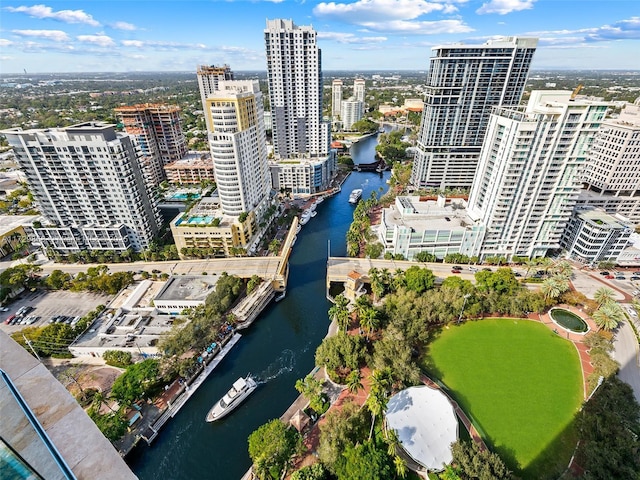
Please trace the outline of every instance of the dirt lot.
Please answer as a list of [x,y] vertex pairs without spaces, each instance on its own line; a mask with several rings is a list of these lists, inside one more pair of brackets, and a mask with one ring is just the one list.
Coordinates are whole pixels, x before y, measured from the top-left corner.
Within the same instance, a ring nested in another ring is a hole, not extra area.
[[47,325],[51,317],[56,315],[77,316],[83,316],[94,309],[99,304],[107,305],[111,300],[113,296],[83,292],[55,291],[50,292],[42,289],[39,289],[34,292],[25,292],[18,298],[8,305],[9,311],[0,314],[0,328],[7,333],[10,334],[25,328],[26,325],[15,325],[11,326],[4,324],[4,320],[9,316],[13,314],[21,307],[27,305],[35,309],[27,314],[41,317],[38,321],[30,326],[40,326]]

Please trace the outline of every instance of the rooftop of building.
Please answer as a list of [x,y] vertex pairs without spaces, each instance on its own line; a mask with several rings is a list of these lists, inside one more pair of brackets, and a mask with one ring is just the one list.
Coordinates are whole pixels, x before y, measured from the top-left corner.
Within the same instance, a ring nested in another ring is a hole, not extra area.
[[179,160],[174,161],[164,166],[164,170],[182,169],[198,167],[199,168],[208,168],[213,169],[213,165],[210,154],[209,152],[190,151]]
[[170,113],[178,112],[182,109],[177,105],[173,105],[157,103],[144,103],[128,106],[123,106],[114,108],[114,111],[123,113],[130,112],[137,112],[147,110]]
[[[27,464],[43,478],[56,479],[71,478],[63,472],[69,468],[75,478],[110,479],[115,478],[126,480],[136,478],[121,457],[67,390],[53,376],[44,366],[6,334],[0,331],[0,368],[3,373],[0,383],[0,402],[3,420],[0,424],[0,435]],[[35,427],[28,419],[32,418],[37,422]],[[37,428],[44,432],[44,438],[39,435]],[[33,478],[25,471],[25,476],[19,478]]]
[[0,215],[0,238],[7,233],[12,231],[21,226],[30,225],[35,221],[43,221],[43,217],[36,215]]
[[616,216],[606,213],[603,209],[597,208],[583,208],[576,211],[577,216],[585,221],[597,224],[602,228],[613,229],[632,228],[632,225],[623,217],[616,215]]
[[154,300],[167,301],[176,300],[204,301],[209,294],[213,292],[217,283],[219,276],[215,274],[213,275],[195,275],[171,276]]
[[183,212],[176,216],[172,222],[175,226],[186,227],[225,227],[229,228],[237,219],[236,217],[223,214],[219,198],[216,194],[215,196],[204,197],[187,212]]
[[468,217],[466,209],[467,203],[464,198],[426,197],[412,196],[396,197],[396,202],[384,210],[384,216],[386,224],[391,224],[408,227],[417,231],[434,230],[463,230],[473,223]]

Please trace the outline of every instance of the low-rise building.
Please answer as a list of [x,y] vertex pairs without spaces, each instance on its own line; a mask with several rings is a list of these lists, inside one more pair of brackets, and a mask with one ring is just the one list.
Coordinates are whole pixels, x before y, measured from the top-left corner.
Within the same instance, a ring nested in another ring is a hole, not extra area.
[[587,208],[576,208],[570,218],[561,240],[561,245],[566,251],[567,257],[586,264],[595,264],[601,261],[612,261],[616,262],[621,253],[627,246],[633,229],[630,224],[620,219],[608,214],[603,209]]
[[164,168],[168,182],[176,184],[198,184],[204,181],[215,182],[214,166],[209,152],[190,152],[181,159],[170,163],[164,166]]
[[471,256],[479,247],[484,231],[482,227],[474,224],[468,217],[466,211],[466,200],[459,198],[406,196],[396,198],[395,203],[382,211],[381,223],[378,229],[378,237],[384,248],[385,253],[400,254],[409,260],[414,259],[415,255],[421,252],[427,252],[442,260],[447,254],[460,253]]
[[275,191],[290,191],[293,195],[306,196],[315,194],[329,189],[337,171],[335,150],[328,155],[329,156],[308,158],[304,157],[292,159],[283,160],[275,162],[270,162],[269,166],[271,174],[272,185]]
[[169,278],[154,300],[154,305],[158,312],[175,315],[180,314],[183,310],[203,305],[208,295],[214,291],[219,275],[202,275],[174,276]]
[[228,257],[247,252],[254,243],[257,232],[257,224],[255,212],[250,212],[242,222],[239,216],[231,216],[223,214],[218,197],[205,197],[188,212],[179,214],[169,223],[178,253],[182,259],[204,257]]

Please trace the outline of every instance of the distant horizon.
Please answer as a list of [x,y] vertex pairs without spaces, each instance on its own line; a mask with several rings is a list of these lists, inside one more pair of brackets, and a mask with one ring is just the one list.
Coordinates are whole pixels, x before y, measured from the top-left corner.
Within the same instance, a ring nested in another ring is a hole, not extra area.
[[[193,74],[195,80],[196,72],[195,67],[192,71],[188,70],[151,70],[129,71],[107,71],[63,72],[12,72],[0,73],[0,78],[12,76],[51,75],[64,75],[111,74],[148,74],[152,73],[175,74]],[[634,69],[608,69],[586,68],[582,69],[574,68],[540,68],[531,68],[529,73],[540,72],[623,72],[636,73],[640,74],[640,68]],[[323,69],[323,74],[339,72],[376,73],[411,72],[418,73],[422,72],[426,73],[429,69],[387,69],[379,70],[357,69]],[[267,74],[266,70],[247,69],[245,70],[233,70],[234,73],[262,73]]]
[[131,0],[123,7],[104,0],[81,3],[67,0],[46,3],[6,0],[1,8],[0,59],[4,71],[41,73],[124,72],[190,71],[200,64],[227,64],[235,71],[264,71],[266,67],[264,32],[267,19],[291,19],[298,26],[311,25],[316,32],[324,71],[416,71],[428,69],[431,50],[434,46],[456,44],[480,44],[497,37],[534,37],[540,39],[531,67],[535,70],[634,70],[638,68],[637,53],[640,49],[640,17],[634,2],[623,0],[580,2],[563,2],[551,0],[340,0],[307,2],[302,0],[192,0],[185,2],[154,2]]

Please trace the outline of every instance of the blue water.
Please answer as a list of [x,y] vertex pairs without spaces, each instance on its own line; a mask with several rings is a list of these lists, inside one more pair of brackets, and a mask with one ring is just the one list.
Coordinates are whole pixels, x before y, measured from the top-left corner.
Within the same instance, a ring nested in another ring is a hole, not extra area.
[[[317,207],[318,214],[302,228],[290,259],[290,271],[287,294],[283,300],[269,306],[233,349],[175,418],[167,423],[150,448],[144,444],[131,454],[127,460],[141,480],[169,479],[173,480],[194,479],[238,480],[251,465],[247,450],[247,438],[256,428],[274,418],[280,417],[298,395],[294,387],[295,381],[302,378],[314,368],[314,352],[327,331],[329,324],[327,312],[330,305],[325,296],[326,265],[329,241],[332,256],[346,256],[345,236],[352,219],[354,207],[348,203],[349,192],[356,188],[364,188],[363,198],[368,198],[372,190],[387,189],[388,171],[382,176],[376,173],[353,173],[348,178],[339,194],[326,200]],[[228,389],[237,378],[250,373],[254,374],[262,384],[233,414],[218,422],[206,423],[204,419],[209,409]],[[376,138],[361,142],[355,151],[367,159],[373,154]]]

